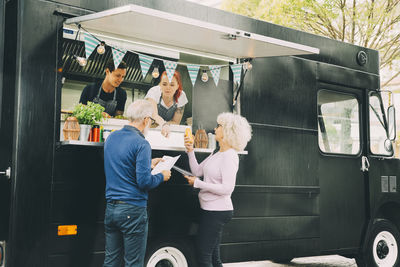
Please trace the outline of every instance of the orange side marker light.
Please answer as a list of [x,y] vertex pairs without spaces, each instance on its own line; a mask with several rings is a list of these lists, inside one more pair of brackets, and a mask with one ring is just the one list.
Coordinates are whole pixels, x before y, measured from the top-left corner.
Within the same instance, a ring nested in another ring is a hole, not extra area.
[[75,235],[77,234],[77,225],[59,225],[58,228],[58,236]]

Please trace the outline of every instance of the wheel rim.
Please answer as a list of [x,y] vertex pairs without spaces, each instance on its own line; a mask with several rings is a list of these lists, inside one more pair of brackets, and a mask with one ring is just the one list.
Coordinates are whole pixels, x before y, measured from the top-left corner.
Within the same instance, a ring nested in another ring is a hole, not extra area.
[[379,266],[393,266],[396,262],[398,254],[398,246],[395,238],[390,232],[386,231],[382,231],[375,237],[373,245],[373,255],[375,263]]
[[150,258],[147,264],[147,267],[188,267],[187,261],[183,253],[179,250],[173,247],[163,247],[154,252]]

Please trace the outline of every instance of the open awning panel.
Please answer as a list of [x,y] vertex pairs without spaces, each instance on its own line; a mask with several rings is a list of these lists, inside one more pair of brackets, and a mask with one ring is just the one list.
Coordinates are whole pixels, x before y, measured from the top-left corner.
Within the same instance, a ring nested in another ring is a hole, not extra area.
[[206,53],[228,58],[249,58],[292,55],[311,54],[319,54],[319,49],[312,47],[235,29],[169,13],[157,10],[134,5],[128,5],[96,13],[66,20],[65,24],[79,24],[85,29],[93,33],[109,34],[141,44],[179,51],[192,54],[199,54]]

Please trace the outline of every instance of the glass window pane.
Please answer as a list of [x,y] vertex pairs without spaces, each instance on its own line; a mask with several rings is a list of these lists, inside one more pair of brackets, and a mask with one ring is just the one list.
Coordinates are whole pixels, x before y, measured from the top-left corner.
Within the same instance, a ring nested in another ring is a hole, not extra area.
[[359,105],[355,96],[331,91],[325,90],[318,91],[318,126],[319,146],[322,151],[327,153],[344,154],[356,155],[360,150],[360,134],[359,111]]
[[369,107],[370,113],[369,111],[370,129],[370,148],[371,152],[375,154],[386,155],[391,155],[392,152],[385,149],[384,143],[387,138],[387,134],[385,128],[384,117],[382,112],[381,103],[380,99],[375,95],[371,95],[369,99]]

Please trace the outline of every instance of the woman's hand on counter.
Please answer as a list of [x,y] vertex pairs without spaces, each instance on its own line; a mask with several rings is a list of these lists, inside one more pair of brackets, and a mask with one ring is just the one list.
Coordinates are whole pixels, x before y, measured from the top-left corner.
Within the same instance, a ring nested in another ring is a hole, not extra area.
[[155,169],[153,168],[161,161],[163,161],[163,159],[161,158],[155,158],[151,160],[151,169]]
[[164,123],[162,126],[161,130],[161,134],[165,137],[168,138],[170,131],[170,127],[168,123]]
[[108,113],[104,112],[102,112],[103,119],[104,118],[111,118],[111,117]]
[[188,152],[189,152],[193,151],[194,147],[193,149],[193,137],[187,136],[185,137],[184,138],[184,144],[187,151]]
[[196,177],[192,176],[185,176],[187,175],[183,176],[186,178],[189,184],[189,185],[193,186],[196,179]]

